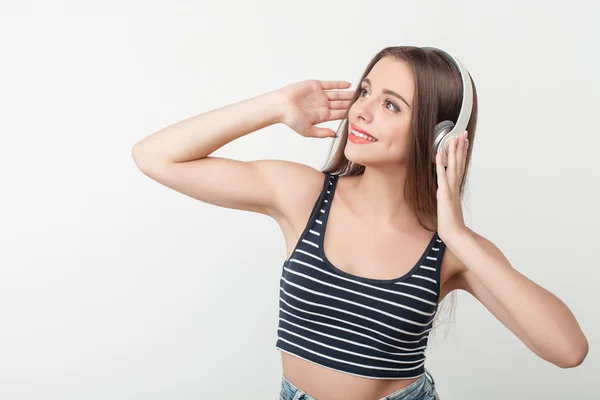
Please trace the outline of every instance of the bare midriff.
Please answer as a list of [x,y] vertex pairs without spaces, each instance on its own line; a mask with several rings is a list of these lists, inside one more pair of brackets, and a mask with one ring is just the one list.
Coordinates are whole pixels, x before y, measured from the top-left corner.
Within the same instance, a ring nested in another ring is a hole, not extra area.
[[379,400],[415,382],[419,378],[401,379],[379,379],[363,377],[346,373],[316,364],[295,356],[284,351],[280,351],[282,359],[283,374],[287,380],[310,396],[318,400]]

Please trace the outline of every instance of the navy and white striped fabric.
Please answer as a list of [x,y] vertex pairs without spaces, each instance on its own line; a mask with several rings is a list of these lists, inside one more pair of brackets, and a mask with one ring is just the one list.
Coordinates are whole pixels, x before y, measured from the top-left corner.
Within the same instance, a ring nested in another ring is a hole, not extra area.
[[416,265],[406,274],[398,278],[386,280],[365,278],[350,274],[338,269],[327,260],[323,250],[323,239],[330,207],[338,179],[337,175],[325,174],[323,189],[315,204],[306,226],[289,260],[284,262],[280,282],[279,318],[276,348],[304,359],[340,371],[359,376],[380,379],[404,379],[420,377],[425,371],[425,352],[439,300],[440,265],[445,246],[436,232]]

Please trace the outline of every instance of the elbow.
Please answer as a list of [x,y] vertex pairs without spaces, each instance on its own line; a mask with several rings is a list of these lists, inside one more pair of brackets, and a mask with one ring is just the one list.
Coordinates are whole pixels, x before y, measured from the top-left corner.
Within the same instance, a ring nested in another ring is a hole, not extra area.
[[133,147],[131,151],[131,155],[135,163],[139,166],[139,148],[137,145]]
[[140,156],[140,148],[139,144],[136,144],[131,150],[131,155],[134,161],[135,161],[137,165],[141,157]]
[[136,165],[140,170],[144,171],[145,168],[147,168],[148,162],[148,157],[144,155],[144,154],[140,148],[139,144],[137,144],[137,145],[133,147],[131,151],[131,155]]
[[581,342],[581,343],[576,346],[572,346],[566,354],[561,359],[556,365],[563,369],[574,368],[582,364],[587,356],[589,349],[589,345],[587,339],[584,337]]

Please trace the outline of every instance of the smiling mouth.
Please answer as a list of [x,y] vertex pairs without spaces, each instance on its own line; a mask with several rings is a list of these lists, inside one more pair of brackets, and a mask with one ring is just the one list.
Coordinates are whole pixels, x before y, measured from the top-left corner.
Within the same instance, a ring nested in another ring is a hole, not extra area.
[[369,135],[351,129],[350,131],[351,135],[352,135],[358,138],[371,141],[371,142],[375,142],[378,140],[373,137]]

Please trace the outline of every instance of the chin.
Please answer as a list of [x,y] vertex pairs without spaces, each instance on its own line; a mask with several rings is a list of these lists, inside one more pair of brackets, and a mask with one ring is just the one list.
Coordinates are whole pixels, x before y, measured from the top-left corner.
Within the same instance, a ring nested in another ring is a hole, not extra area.
[[[350,162],[367,167],[372,167],[386,165],[397,165],[405,163],[404,157],[393,157],[383,154],[375,154],[376,152],[366,148],[368,145],[357,145],[350,143],[345,146],[344,155]],[[360,146],[366,146],[363,148]]]
[[345,146],[344,152],[344,156],[350,161],[356,164],[366,166],[373,164],[376,164],[378,160],[374,156],[368,149],[362,149],[358,147],[363,146],[369,146],[367,145],[357,145],[350,143]]

